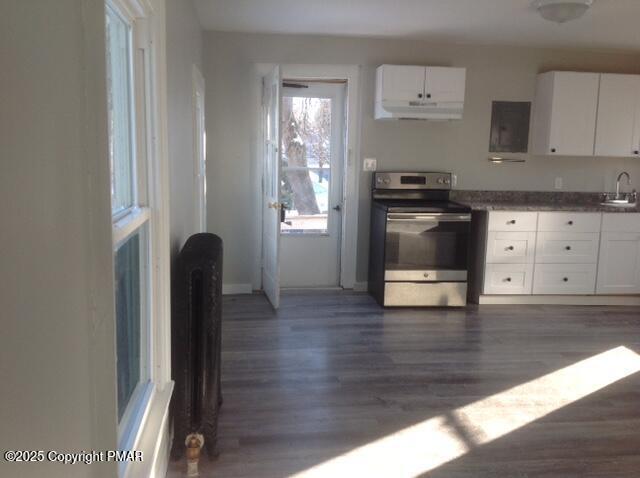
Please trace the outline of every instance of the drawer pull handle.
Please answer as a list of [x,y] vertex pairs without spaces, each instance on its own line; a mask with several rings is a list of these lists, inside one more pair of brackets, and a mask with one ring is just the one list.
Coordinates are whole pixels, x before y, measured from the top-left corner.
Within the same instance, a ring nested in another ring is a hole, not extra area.
[[511,277],[508,277],[506,278],[505,279],[506,282],[511,282],[512,278],[511,280]]
[[509,246],[505,249],[508,250],[512,251],[514,250],[514,246]]
[[571,249],[571,246],[567,246],[564,248],[568,251],[572,250]]
[[516,224],[516,220],[514,219],[511,220],[506,223],[511,224]]
[[425,272],[424,274],[423,272],[423,277],[428,278],[430,274]]
[[571,219],[569,222],[568,220],[568,225],[573,225],[574,223]]
[[564,277],[563,280],[564,282],[568,282],[569,279],[566,277]]

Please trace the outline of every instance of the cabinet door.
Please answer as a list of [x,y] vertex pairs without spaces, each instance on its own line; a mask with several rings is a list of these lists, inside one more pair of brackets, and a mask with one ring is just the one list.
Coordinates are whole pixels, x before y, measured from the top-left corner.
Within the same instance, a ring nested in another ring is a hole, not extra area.
[[595,151],[595,156],[633,156],[640,153],[638,142],[636,138],[636,113],[638,109],[638,98],[640,94],[640,76],[636,75],[608,74],[601,74],[596,132]]
[[596,292],[600,294],[635,294],[640,293],[640,233],[618,232],[602,232]]
[[417,66],[387,65],[382,66],[382,101],[420,101],[424,95],[424,89],[425,67]]
[[533,141],[535,154],[548,155],[593,156],[594,151],[595,131],[600,73],[552,72],[539,75],[536,95],[534,115],[534,130]]
[[591,73],[557,72],[554,79],[550,132],[550,154],[581,156],[593,156],[599,81],[600,74]]
[[444,102],[464,102],[465,90],[466,68],[438,67],[425,67],[425,97],[427,101],[431,101],[439,103]]

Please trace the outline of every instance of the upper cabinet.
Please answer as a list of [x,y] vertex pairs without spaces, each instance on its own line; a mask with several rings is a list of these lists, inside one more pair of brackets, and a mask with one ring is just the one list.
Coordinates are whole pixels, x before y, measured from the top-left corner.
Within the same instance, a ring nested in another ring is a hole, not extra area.
[[597,118],[595,148],[594,155],[599,156],[640,156],[640,135],[638,131],[640,127],[640,76],[634,75],[610,74],[602,74],[600,82],[599,103]]
[[384,65],[380,67],[381,79],[381,99],[384,101],[417,101],[424,97],[425,83],[425,67],[417,66],[391,65]]
[[422,119],[462,119],[465,91],[466,69],[462,68],[395,65],[383,65],[377,68],[375,114],[376,119],[397,119],[401,118]]
[[549,72],[538,75],[534,113],[533,153],[540,155],[579,156],[614,156],[623,157],[640,156],[640,76],[636,75],[566,72]]
[[533,154],[545,155],[592,156],[594,151],[594,142],[598,104],[598,93],[600,77],[599,73],[548,72],[538,76],[534,115]]

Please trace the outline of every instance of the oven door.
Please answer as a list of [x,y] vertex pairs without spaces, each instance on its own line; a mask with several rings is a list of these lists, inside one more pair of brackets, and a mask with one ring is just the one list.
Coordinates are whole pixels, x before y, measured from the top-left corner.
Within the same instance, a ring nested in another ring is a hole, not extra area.
[[467,268],[471,215],[456,213],[388,213],[385,242],[385,281],[456,282],[465,282],[467,278]]

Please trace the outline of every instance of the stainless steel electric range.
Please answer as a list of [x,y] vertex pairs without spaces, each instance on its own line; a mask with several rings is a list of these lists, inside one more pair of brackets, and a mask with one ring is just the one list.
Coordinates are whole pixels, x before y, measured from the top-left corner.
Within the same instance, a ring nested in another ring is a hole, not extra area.
[[378,172],[373,176],[369,274],[368,289],[381,306],[464,306],[466,301],[471,212],[470,208],[448,200],[452,181],[451,173],[416,172],[409,173],[391,172]]

